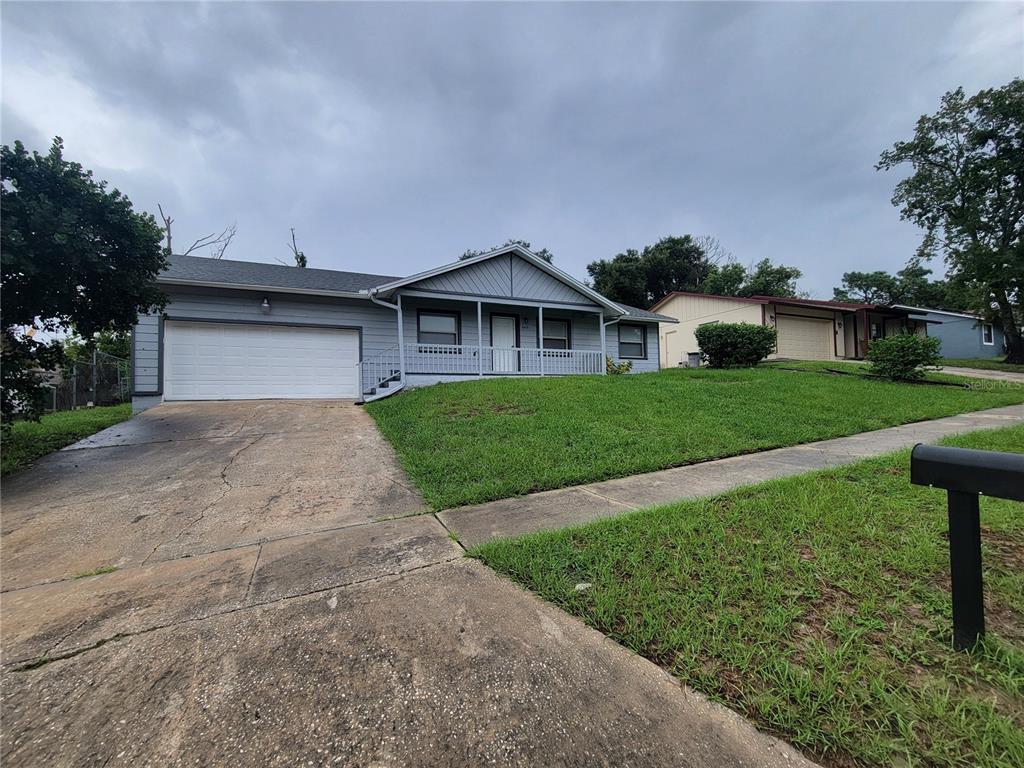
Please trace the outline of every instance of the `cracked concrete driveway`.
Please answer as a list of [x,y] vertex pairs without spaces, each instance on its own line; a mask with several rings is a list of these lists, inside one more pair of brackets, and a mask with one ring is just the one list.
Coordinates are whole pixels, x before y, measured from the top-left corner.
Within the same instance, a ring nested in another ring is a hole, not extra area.
[[429,515],[367,415],[349,402],[184,403],[160,406],[44,460],[4,482],[2,550],[2,727],[0,760],[8,766],[291,765],[802,765],[804,759],[784,744],[759,733],[737,716],[680,687],[669,675],[463,556],[435,515]]

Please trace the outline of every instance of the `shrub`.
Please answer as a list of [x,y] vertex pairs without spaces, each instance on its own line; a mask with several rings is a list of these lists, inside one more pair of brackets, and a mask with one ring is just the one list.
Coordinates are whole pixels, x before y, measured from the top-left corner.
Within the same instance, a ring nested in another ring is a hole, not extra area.
[[710,367],[717,368],[740,366],[749,367],[755,365],[774,351],[776,343],[776,328],[746,323],[712,323],[697,327],[695,336],[699,346],[702,360]]
[[616,363],[610,356],[606,356],[606,372],[611,375],[616,375],[629,373],[632,369],[632,361],[627,360]]
[[873,340],[869,342],[866,358],[870,363],[869,369],[872,374],[895,380],[919,380],[924,377],[926,368],[939,365],[941,341],[937,338],[907,333]]

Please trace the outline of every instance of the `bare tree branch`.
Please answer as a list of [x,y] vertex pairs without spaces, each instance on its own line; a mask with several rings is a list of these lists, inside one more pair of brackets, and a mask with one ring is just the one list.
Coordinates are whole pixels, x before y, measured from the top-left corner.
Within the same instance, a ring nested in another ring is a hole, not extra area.
[[165,215],[160,204],[158,202],[158,209],[164,224],[164,228],[166,233],[166,250],[167,254],[172,254],[171,225],[174,221],[169,216]]
[[194,241],[187,249],[183,251],[182,255],[188,255],[197,250],[208,247],[212,248],[212,258],[217,259],[222,257],[224,251],[230,244],[237,232],[237,224],[233,224],[218,233],[211,233]]

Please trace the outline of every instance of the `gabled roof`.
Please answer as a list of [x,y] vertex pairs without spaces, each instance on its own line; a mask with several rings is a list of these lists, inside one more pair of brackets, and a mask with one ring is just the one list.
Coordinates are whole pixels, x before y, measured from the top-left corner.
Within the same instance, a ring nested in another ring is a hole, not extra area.
[[623,308],[533,253],[520,245],[510,245],[464,260],[455,262],[377,286],[370,292],[376,294],[388,294],[401,287],[449,272],[471,266],[507,253],[514,253],[528,262],[601,306],[620,314],[625,314]]
[[656,309],[671,299],[677,296],[686,296],[719,299],[760,305],[773,304],[852,312],[860,310],[866,310],[899,314],[907,314],[906,308],[897,305],[893,306],[830,300],[809,299],[796,297],[780,297],[764,295],[756,295],[748,297],[740,297],[680,291],[675,291],[668,294],[652,306],[651,310]]
[[626,314],[622,316],[622,319],[634,319],[648,321],[653,321],[671,323],[679,323],[678,319],[639,308],[634,307],[621,303],[617,304],[624,310],[626,310]]
[[915,314],[923,314],[925,313],[946,315],[976,320],[981,320],[980,316],[968,313],[929,308],[918,307],[907,305],[898,304],[893,306],[896,308],[903,309]]
[[375,286],[398,279],[391,276],[310,268],[192,256],[172,255],[169,259],[169,267],[157,277],[157,283],[223,287],[256,288],[271,290],[275,289],[329,295],[348,295],[357,296]]

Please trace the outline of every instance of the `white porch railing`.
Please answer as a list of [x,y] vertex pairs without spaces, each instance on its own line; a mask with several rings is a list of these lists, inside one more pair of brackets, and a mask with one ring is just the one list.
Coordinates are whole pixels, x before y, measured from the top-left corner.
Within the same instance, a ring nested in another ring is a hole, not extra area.
[[399,347],[395,346],[357,363],[360,393],[364,396],[375,392],[378,388],[401,380]]
[[430,344],[407,344],[405,352],[406,373],[470,375],[552,375],[599,374],[604,372],[605,362],[603,353],[599,351],[496,347],[490,346]]

